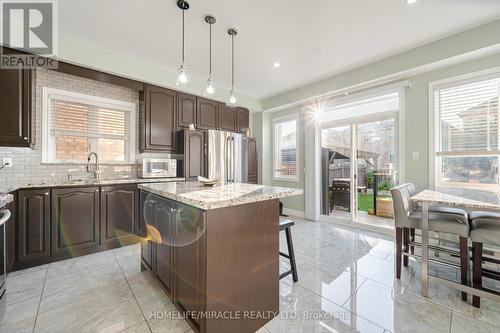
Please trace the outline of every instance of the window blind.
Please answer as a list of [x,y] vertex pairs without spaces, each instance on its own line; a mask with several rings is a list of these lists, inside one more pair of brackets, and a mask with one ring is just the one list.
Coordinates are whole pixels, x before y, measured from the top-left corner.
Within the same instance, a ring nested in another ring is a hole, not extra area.
[[295,178],[297,174],[297,135],[296,130],[297,126],[296,119],[275,123],[275,178]]
[[438,156],[451,156],[496,155],[500,154],[500,150],[498,137],[499,133],[499,112],[498,103],[500,92],[500,78],[494,78],[447,87],[437,88],[435,92],[436,128],[436,152]]
[[48,88],[44,88],[44,95],[43,130],[44,142],[42,155],[44,162],[53,163],[86,163],[89,152],[96,152],[102,162],[121,163],[134,163],[135,143],[134,137],[135,133],[135,104]]
[[118,139],[125,140],[129,135],[130,127],[128,123],[129,118],[124,111],[72,102],[54,99],[51,101],[50,118],[51,134],[56,135],[60,134],[76,136],[98,138]]

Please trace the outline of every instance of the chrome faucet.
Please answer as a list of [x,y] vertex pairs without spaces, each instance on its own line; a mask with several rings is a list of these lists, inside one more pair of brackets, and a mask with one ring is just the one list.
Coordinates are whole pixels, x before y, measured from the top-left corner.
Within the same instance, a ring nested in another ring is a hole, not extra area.
[[[90,152],[88,156],[87,171],[87,172],[91,172],[93,171],[95,176],[95,180],[100,180],[100,176],[101,172],[99,166],[99,159],[97,153],[93,152]],[[92,170],[91,165],[91,158],[93,154],[95,157],[95,166],[94,170]]]

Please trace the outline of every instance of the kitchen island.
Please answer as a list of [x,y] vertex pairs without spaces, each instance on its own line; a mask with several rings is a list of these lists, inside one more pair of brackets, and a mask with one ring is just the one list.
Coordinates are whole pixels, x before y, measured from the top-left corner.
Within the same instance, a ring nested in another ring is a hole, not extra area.
[[141,191],[141,234],[147,239],[142,246],[142,267],[150,271],[196,332],[254,332],[279,313],[279,199],[301,194],[303,190],[248,184],[234,183],[207,188],[197,182],[179,182],[177,183],[149,184],[138,185]]

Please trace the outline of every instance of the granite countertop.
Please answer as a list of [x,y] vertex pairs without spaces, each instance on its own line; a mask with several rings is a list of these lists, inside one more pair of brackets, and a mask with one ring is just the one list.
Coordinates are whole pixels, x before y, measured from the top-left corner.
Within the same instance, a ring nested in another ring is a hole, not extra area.
[[429,190],[425,190],[409,198],[411,201],[420,202],[425,202],[434,205],[443,205],[462,208],[479,209],[496,210],[500,210],[500,205],[493,204],[469,199],[440,192],[433,191]]
[[200,182],[162,183],[144,184],[139,185],[140,189],[166,198],[186,204],[205,210],[234,206],[243,204],[295,196],[303,193],[302,189],[278,187],[239,183],[233,183],[222,185],[218,184],[211,188],[203,186]]
[[186,179],[182,178],[119,178],[117,179],[102,179],[98,181],[94,180],[77,180],[61,182],[49,182],[30,184],[32,183],[21,184],[13,186],[6,188],[0,188],[0,193],[8,193],[19,189],[36,188],[66,187],[83,186],[99,186],[127,184],[142,183],[150,183],[173,182],[182,182]]

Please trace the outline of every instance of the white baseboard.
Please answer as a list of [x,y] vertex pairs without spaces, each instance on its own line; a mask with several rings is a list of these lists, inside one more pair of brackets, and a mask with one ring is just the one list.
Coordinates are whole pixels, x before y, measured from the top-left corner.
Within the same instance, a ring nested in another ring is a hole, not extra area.
[[305,215],[304,211],[301,211],[287,208],[283,208],[283,214],[299,217],[304,219]]

